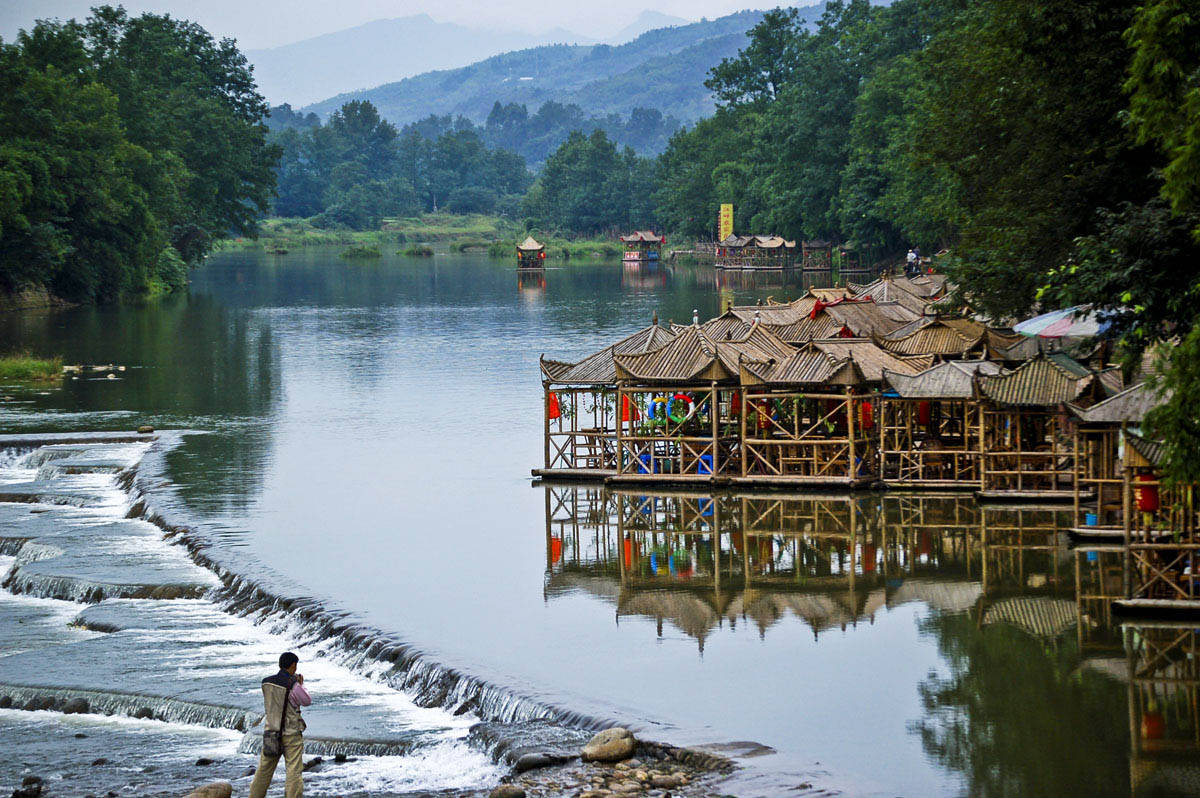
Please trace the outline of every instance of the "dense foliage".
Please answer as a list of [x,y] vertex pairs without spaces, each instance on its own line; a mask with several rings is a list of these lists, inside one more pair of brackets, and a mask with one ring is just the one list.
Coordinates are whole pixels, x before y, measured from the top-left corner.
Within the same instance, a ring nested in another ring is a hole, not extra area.
[[464,213],[513,209],[532,179],[521,157],[511,152],[487,148],[479,134],[470,127],[414,125],[400,131],[380,117],[373,105],[365,101],[351,101],[332,114],[327,124],[306,120],[285,107],[272,110],[282,120],[272,138],[283,152],[278,167],[278,192],[273,211],[282,216],[317,217],[318,225],[340,225],[359,230],[377,228],[383,218],[413,215],[442,208]]
[[186,265],[196,263],[209,249],[214,238],[233,232],[251,232],[270,199],[275,155],[261,120],[267,109],[256,90],[245,60],[230,40],[216,41],[198,25],[151,13],[131,18],[121,9],[98,7],[85,22],[41,22],[9,44],[0,44],[0,287],[11,290],[42,284],[64,298],[104,301],[125,294],[186,284]]

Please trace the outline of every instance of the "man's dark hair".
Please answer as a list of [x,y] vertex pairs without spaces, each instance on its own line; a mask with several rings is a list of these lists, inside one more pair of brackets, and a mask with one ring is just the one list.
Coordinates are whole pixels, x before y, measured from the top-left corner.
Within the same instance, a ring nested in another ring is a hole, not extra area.
[[299,659],[297,655],[291,652],[285,652],[279,656],[279,668],[285,670],[293,665],[298,663]]

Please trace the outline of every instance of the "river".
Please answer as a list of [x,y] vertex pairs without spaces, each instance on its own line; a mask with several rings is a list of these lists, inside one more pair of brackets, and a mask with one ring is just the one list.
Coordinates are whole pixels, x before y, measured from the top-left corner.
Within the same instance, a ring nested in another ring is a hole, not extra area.
[[[961,496],[912,501],[892,494],[791,500],[772,506],[761,497],[647,496],[531,484],[542,453],[539,353],[569,361],[658,319],[682,321],[716,314],[721,296],[712,271],[690,266],[629,269],[617,263],[575,262],[520,281],[509,263],[468,255],[347,261],[326,250],[294,254],[223,253],[193,273],[190,295],[137,306],[18,313],[0,317],[0,338],[10,348],[62,355],[66,363],[114,365],[42,390],[7,389],[0,416],[5,432],[128,429],[144,424],[189,431],[147,465],[142,486],[157,509],[193,528],[212,567],[236,573],[273,595],[304,598],[511,696],[585,717],[629,723],[645,736],[678,744],[716,744],[741,759],[728,790],[739,795],[804,794],[899,795],[1129,793],[1129,724],[1123,679],[1088,666],[1087,636],[1076,634],[1073,557],[1062,534],[1070,519],[1039,508],[985,511]],[[428,789],[471,787],[453,774],[482,765],[456,741],[458,755],[428,758],[421,768],[380,769],[329,783],[329,788]],[[460,740],[467,721],[437,708],[420,709],[401,695],[379,705],[441,734],[434,746]],[[741,284],[722,289],[740,302],[797,296],[796,285]],[[1029,528],[1040,545],[1020,551],[983,545],[990,529]],[[357,670],[347,663],[324,676],[342,692],[356,690]],[[135,754],[146,730],[103,730]],[[36,736],[23,712],[0,724]]]

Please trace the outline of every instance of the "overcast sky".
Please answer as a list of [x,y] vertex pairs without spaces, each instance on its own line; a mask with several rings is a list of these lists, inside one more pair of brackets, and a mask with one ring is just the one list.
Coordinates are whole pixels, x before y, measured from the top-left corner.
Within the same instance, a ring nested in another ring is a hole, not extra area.
[[[601,38],[625,26],[646,8],[689,19],[719,16],[744,8],[763,8],[781,4],[779,0],[757,3],[734,0],[517,0],[482,2],[467,0],[268,0],[161,0],[156,2],[128,0],[122,4],[131,12],[156,11],[198,21],[217,37],[235,37],[243,49],[269,48],[378,19],[428,13],[434,20],[533,32],[562,27],[593,38]],[[0,0],[0,37],[10,41],[19,29],[29,27],[37,18],[83,18],[98,0]]]

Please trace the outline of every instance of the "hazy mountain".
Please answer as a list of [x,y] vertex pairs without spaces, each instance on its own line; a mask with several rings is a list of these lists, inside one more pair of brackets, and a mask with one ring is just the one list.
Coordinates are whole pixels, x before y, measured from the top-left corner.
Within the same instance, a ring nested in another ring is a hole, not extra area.
[[246,56],[253,65],[260,90],[272,104],[286,102],[299,106],[344,92],[375,86],[430,71],[461,67],[492,55],[534,45],[554,43],[591,43],[590,39],[562,29],[533,34],[511,31],[484,30],[451,23],[440,23],[423,14],[409,17],[379,20],[336,32],[274,48],[247,51]]
[[[462,115],[482,123],[496,101],[528,104],[531,112],[547,100],[580,104],[589,114],[627,113],[636,107],[650,107],[687,122],[712,112],[712,100],[703,83],[709,69],[723,58],[735,55],[746,43],[745,33],[762,18],[762,11],[743,11],[723,17],[649,31],[622,45],[550,45],[503,53],[461,68],[430,72],[370,89],[344,93],[302,109],[324,117],[350,99],[365,99],[373,102],[383,116],[400,125],[434,114]],[[810,22],[820,17],[820,6],[799,9]]]
[[690,20],[665,14],[649,9],[644,11],[631,23],[607,39],[612,44],[622,44],[633,40],[645,33],[656,29],[689,24]]

